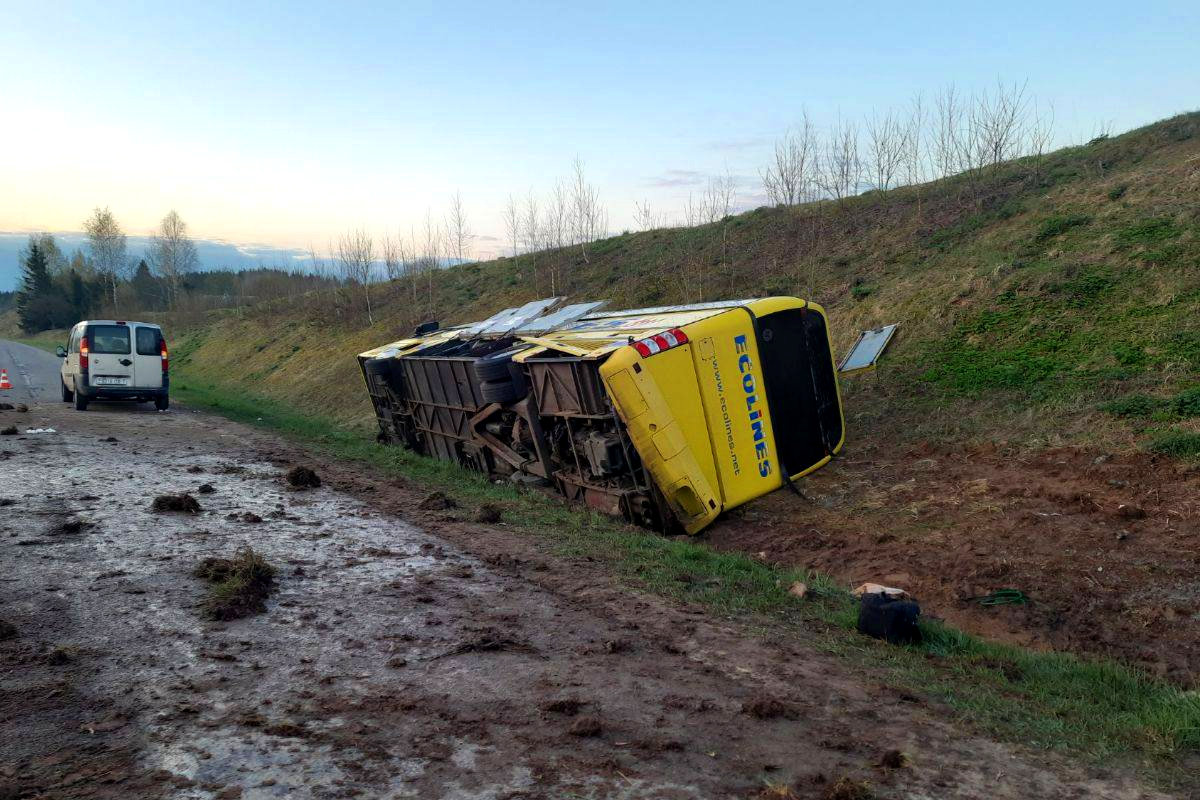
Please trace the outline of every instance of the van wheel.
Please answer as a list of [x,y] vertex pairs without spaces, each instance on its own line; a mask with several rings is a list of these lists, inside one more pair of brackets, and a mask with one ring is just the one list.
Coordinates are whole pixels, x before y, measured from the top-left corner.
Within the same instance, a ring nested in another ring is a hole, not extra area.
[[70,402],[73,400],[74,394],[71,390],[69,390],[65,382],[60,378],[62,401],[65,402]]
[[154,402],[155,408],[159,411],[166,411],[169,407],[169,397],[166,395],[160,395],[155,397]]
[[75,409],[78,411],[86,411],[89,401],[82,393],[76,392],[74,394],[74,399]]

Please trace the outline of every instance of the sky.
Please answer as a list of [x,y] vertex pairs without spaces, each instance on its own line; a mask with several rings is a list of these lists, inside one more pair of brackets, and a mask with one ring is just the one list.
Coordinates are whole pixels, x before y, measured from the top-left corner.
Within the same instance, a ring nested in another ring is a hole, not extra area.
[[737,177],[741,207],[763,203],[758,173],[775,139],[807,111],[818,127],[906,104],[917,91],[931,95],[951,82],[966,92],[1024,80],[1039,102],[1053,107],[1056,143],[1078,143],[1105,129],[1118,132],[1200,106],[1200,3],[1186,2],[837,3],[833,2],[395,3],[214,2],[202,3],[35,3],[0,0],[0,232],[76,231],[94,206],[109,206],[130,234],[147,234],[171,208],[179,211],[196,237],[276,247],[324,250],[342,231],[361,226],[379,235],[419,227],[428,208],[440,218],[454,192],[461,192],[480,257],[504,252],[501,210],[509,194],[547,193],[579,156],[609,213],[612,231],[633,228],[634,202],[645,201],[671,219],[709,176],[727,172]]

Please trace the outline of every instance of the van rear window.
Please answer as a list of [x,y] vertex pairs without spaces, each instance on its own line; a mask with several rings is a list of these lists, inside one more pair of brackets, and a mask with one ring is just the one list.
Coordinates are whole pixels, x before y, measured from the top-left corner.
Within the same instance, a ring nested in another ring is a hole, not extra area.
[[96,325],[89,327],[88,332],[90,352],[94,354],[129,354],[131,351],[129,330],[127,326],[109,325]]
[[160,330],[147,327],[138,327],[136,333],[136,349],[138,355],[160,355]]

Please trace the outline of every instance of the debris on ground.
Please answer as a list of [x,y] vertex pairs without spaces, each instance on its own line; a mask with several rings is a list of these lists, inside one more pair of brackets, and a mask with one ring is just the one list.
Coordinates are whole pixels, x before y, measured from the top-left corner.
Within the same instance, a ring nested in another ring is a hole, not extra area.
[[484,503],[479,508],[475,517],[475,521],[482,523],[492,524],[500,522],[502,518],[502,510],[498,505],[491,503]]
[[797,709],[791,704],[779,698],[765,694],[759,694],[742,704],[742,712],[761,720],[767,720],[780,718],[795,719],[798,715]]
[[240,514],[235,512],[227,515],[227,519],[235,521],[240,521],[246,523],[255,524],[262,523],[263,521],[262,517],[251,511],[246,511]]
[[598,737],[602,732],[603,728],[600,718],[594,715],[584,715],[575,719],[568,731],[569,735],[580,737]]
[[14,505],[17,502],[11,498],[0,498],[0,507],[5,507]]
[[211,494],[216,492],[215,488],[210,484],[206,483],[201,485],[197,488],[197,493],[202,494]]
[[75,660],[77,653],[76,648],[65,646],[61,646],[51,649],[46,656],[46,662],[51,665],[58,666],[67,664]]
[[186,513],[195,514],[200,512],[201,508],[197,500],[187,493],[181,494],[171,494],[158,496],[153,500],[151,508],[154,512],[165,513]]
[[430,494],[421,501],[418,505],[418,509],[423,510],[445,510],[457,507],[457,502],[441,491],[435,491]]
[[886,751],[881,755],[879,763],[882,767],[889,769],[900,769],[908,766],[908,757],[902,751],[895,749],[891,749]]
[[898,588],[885,586],[877,583],[868,582],[862,584],[853,590],[852,594],[856,597],[861,597],[868,594],[884,594],[894,598],[903,597],[907,595],[906,591]]
[[755,796],[755,800],[800,800],[800,795],[796,793],[790,785],[783,783],[767,782],[759,793]]
[[51,535],[59,536],[64,535],[76,535],[84,531],[93,527],[93,523],[88,522],[75,517],[68,516],[52,526],[48,532]]
[[204,468],[197,465],[190,465],[185,471],[192,474],[199,474],[204,472]]
[[194,576],[202,579],[211,584],[208,596],[203,603],[204,615],[213,620],[227,621],[266,611],[265,601],[275,585],[275,568],[249,546],[245,545],[237,549],[232,558],[209,557],[202,560],[193,571]]
[[287,472],[286,477],[286,481],[291,487],[300,489],[305,488],[316,488],[320,486],[321,482],[320,478],[315,471],[308,467],[302,466],[296,466]]
[[15,425],[10,425],[0,430],[0,435],[16,435],[18,431]]
[[9,410],[14,410],[14,406],[11,404],[3,402],[0,402],[0,411]]
[[532,653],[537,652],[534,648],[525,642],[509,638],[494,629],[485,629],[471,639],[456,646],[440,654],[432,656],[427,660],[433,660],[467,653],[507,651],[511,652]]
[[1145,510],[1139,506],[1131,504],[1125,504],[1123,503],[1118,506],[1117,511],[1118,515],[1127,519],[1144,519],[1147,515]]
[[27,405],[23,403],[19,403],[15,405],[15,410],[20,413],[28,413],[29,409]]
[[398,669],[405,667],[408,663],[406,659],[402,657],[394,657],[388,660],[387,665],[389,668]]
[[16,627],[7,621],[0,619],[0,641],[11,639],[16,637],[18,632]]
[[25,434],[52,434],[58,432],[53,428],[31,428],[25,430]]
[[789,587],[788,594],[801,599],[807,596],[808,590],[807,584],[800,581],[795,581]]
[[549,701],[542,705],[543,712],[560,714],[568,716],[573,716],[577,714],[586,703],[576,698],[562,698]]
[[845,776],[828,786],[822,794],[822,800],[871,800],[874,795],[868,783]]
[[909,644],[921,641],[921,632],[917,623],[921,610],[917,603],[880,592],[863,594],[861,598],[857,626],[859,632],[892,644]]
[[307,729],[301,725],[291,722],[280,722],[264,726],[262,729],[264,733],[273,736],[291,738],[305,738],[308,734]]

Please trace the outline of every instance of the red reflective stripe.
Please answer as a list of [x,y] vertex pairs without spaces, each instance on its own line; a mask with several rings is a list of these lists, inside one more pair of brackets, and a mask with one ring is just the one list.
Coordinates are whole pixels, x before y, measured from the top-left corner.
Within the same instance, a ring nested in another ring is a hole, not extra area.
[[673,334],[678,344],[686,344],[689,340],[686,334],[680,329],[676,328],[671,330],[670,333]]
[[671,346],[665,337],[661,335],[656,335],[650,340],[658,345],[661,350],[668,350]]
[[653,354],[648,345],[642,341],[638,341],[633,344],[633,346],[642,357],[648,357]]

